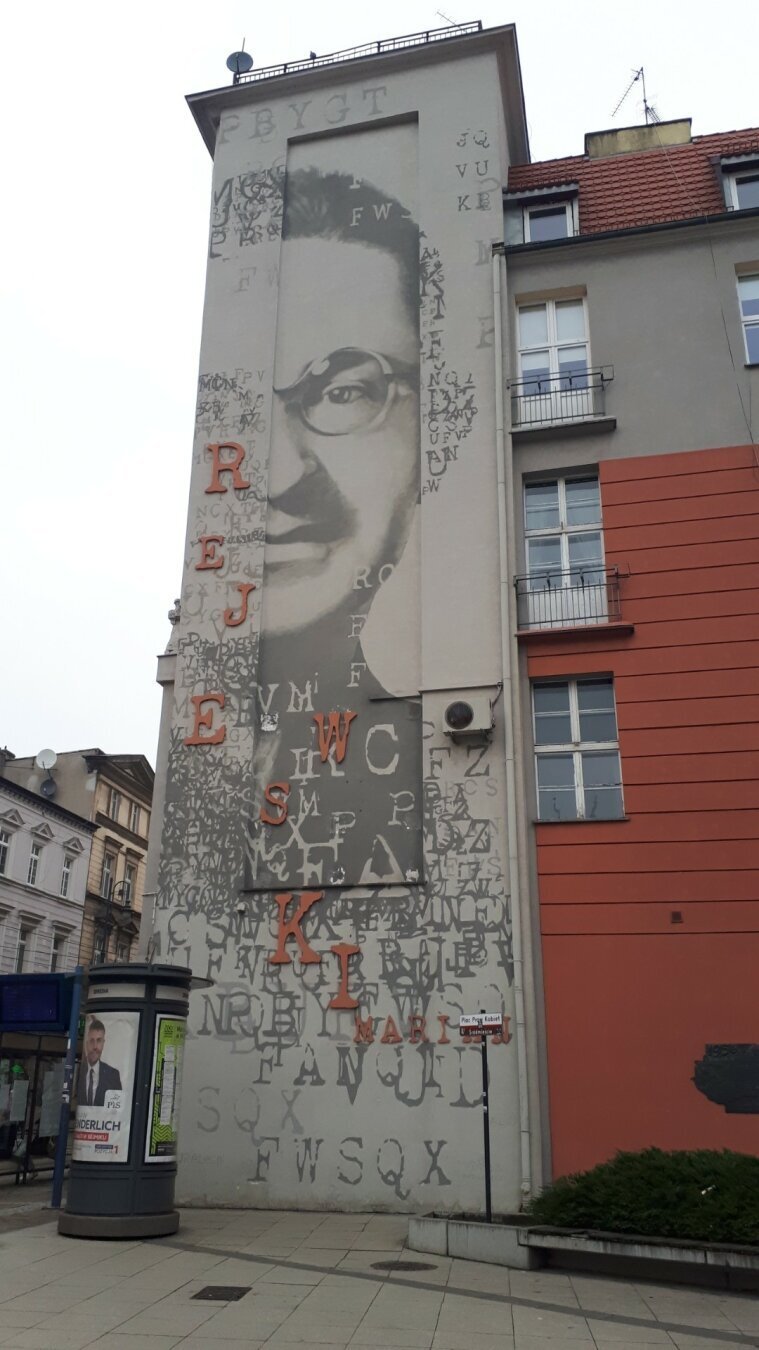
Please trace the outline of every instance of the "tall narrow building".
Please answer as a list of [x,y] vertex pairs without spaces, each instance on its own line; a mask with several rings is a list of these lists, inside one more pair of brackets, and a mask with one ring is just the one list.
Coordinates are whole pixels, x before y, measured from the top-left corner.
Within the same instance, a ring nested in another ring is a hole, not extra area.
[[189,1159],[179,1189],[210,1202],[352,1208],[477,1207],[483,1193],[480,1054],[459,1039],[458,1016],[485,1007],[504,1018],[491,1052],[493,1129],[499,1131],[494,1201],[513,1210],[539,1161],[538,1137],[527,1134],[531,1047],[525,1041],[525,933],[520,923],[516,850],[508,829],[513,747],[504,744],[503,599],[491,250],[503,231],[501,192],[509,166],[529,158],[515,30],[471,24],[245,75],[231,86],[190,97],[190,106],[215,163],[192,481],[176,654],[161,659],[166,705],[155,804],[163,813],[151,950],[215,980],[195,1001],[182,1130]]

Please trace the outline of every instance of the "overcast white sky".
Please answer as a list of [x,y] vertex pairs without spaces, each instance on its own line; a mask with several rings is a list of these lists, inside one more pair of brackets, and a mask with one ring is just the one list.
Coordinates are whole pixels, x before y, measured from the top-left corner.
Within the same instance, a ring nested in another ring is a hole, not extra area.
[[[184,94],[228,83],[225,58],[245,38],[258,66],[442,25],[434,0],[393,0],[377,6],[298,0],[265,7],[235,0],[138,0],[119,7],[81,0],[26,0],[4,7],[0,76],[5,204],[1,226],[3,399],[2,540],[3,653],[0,663],[0,740],[18,755],[98,745],[109,752],[145,753],[154,764],[160,699],[154,664],[168,637],[167,609],[179,591],[205,267],[211,162],[184,102]],[[459,22],[517,23],[533,159],[582,152],[584,131],[606,127],[635,67],[645,65],[648,95],[662,118],[692,115],[694,134],[759,123],[756,71],[759,19],[757,0],[722,0],[721,5],[645,0],[623,6],[599,0],[498,3],[487,0],[446,0],[443,13]],[[619,126],[643,120],[635,92],[616,121]]]

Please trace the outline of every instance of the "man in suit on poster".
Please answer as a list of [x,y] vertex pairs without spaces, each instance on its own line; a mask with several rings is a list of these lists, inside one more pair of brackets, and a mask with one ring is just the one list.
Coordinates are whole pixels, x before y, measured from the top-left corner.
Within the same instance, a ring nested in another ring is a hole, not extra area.
[[120,1073],[117,1069],[102,1060],[106,1031],[104,1023],[93,1016],[88,1023],[85,1036],[83,1057],[80,1067],[78,1090],[78,1102],[80,1107],[86,1105],[98,1107],[105,1104],[106,1093],[113,1090],[121,1090],[122,1086]]

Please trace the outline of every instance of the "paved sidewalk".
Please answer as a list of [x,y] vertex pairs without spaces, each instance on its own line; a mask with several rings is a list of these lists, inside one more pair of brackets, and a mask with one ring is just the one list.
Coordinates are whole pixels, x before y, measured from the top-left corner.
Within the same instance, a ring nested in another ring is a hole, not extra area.
[[[414,1253],[404,1249],[407,1220],[390,1216],[253,1211],[187,1210],[176,1237],[144,1242],[102,1242],[59,1237],[50,1215],[28,1214],[38,1224],[0,1233],[0,1350],[174,1350],[260,1350],[305,1350],[309,1347],[338,1347],[343,1350],[636,1350],[667,1346],[685,1350],[729,1350],[730,1346],[759,1346],[759,1297],[547,1272],[528,1273]],[[240,1301],[203,1302],[192,1297],[206,1285],[247,1287]],[[406,1272],[376,1269],[377,1262],[422,1261],[430,1269]]]

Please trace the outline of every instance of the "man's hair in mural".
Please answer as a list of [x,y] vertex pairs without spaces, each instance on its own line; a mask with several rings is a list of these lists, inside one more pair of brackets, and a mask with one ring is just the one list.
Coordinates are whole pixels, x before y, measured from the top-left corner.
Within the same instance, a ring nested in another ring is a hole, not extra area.
[[419,301],[419,229],[404,206],[396,199],[368,182],[337,172],[323,174],[316,167],[289,173],[286,178],[283,238],[319,238],[383,249],[396,259],[400,270],[403,297],[416,327],[418,323]]

